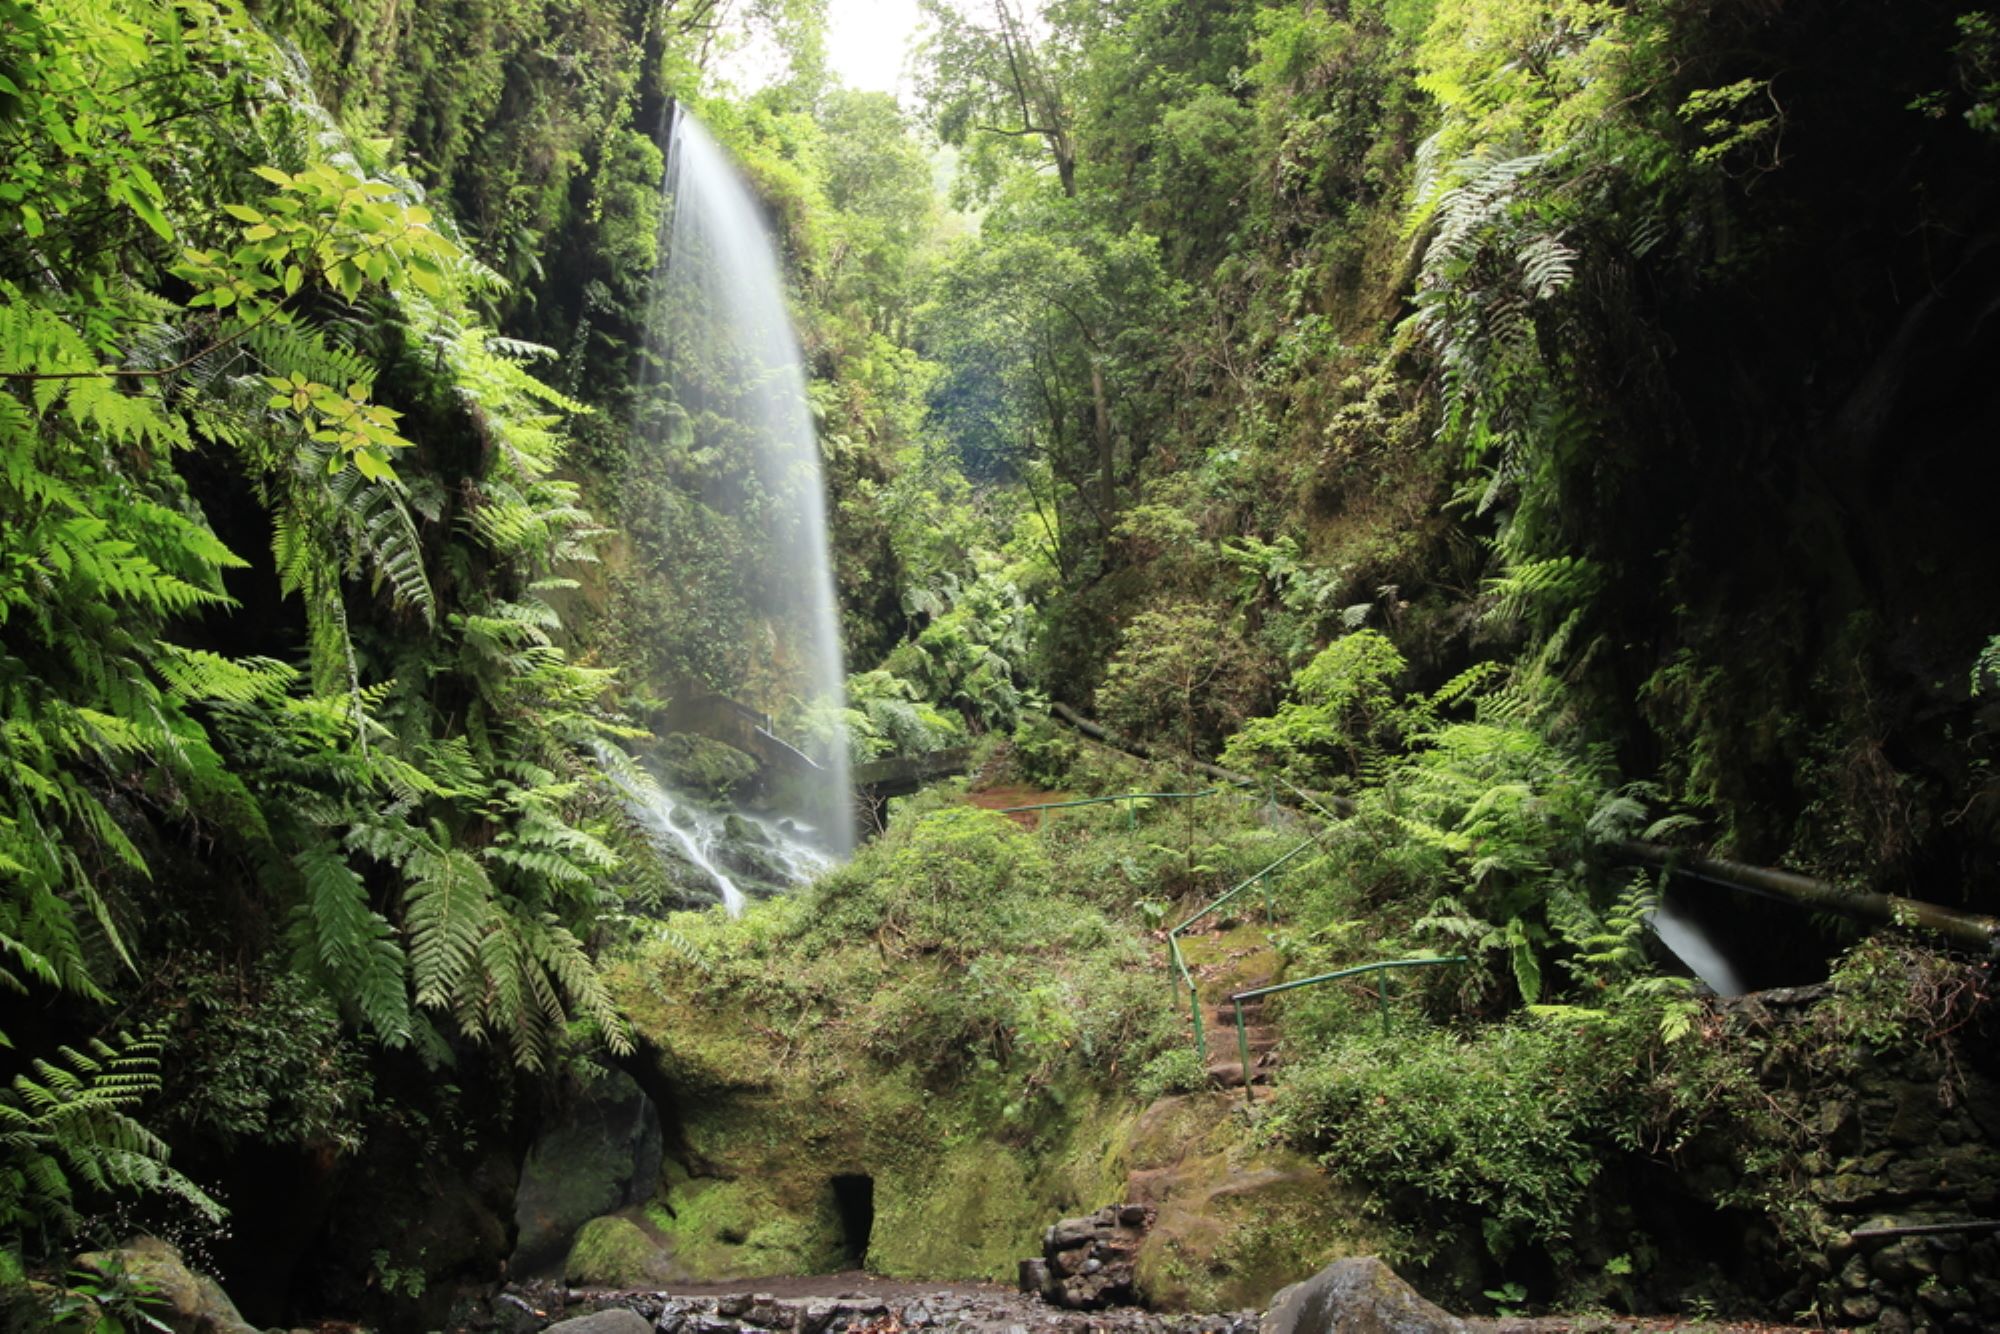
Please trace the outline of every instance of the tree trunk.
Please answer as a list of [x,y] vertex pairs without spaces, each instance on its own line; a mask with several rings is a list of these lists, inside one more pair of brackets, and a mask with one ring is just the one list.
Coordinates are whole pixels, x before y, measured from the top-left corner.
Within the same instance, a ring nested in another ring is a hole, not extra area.
[[1116,508],[1115,453],[1105,382],[1100,364],[1093,354],[1090,365],[1094,428],[1098,471],[1098,494],[1100,521],[1108,532]]

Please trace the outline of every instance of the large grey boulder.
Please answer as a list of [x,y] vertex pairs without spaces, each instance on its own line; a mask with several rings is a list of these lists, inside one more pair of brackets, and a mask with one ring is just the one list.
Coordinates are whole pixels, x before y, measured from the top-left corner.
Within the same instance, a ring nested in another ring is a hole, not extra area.
[[508,1268],[516,1278],[550,1269],[562,1261],[579,1229],[590,1220],[647,1199],[656,1188],[661,1161],[661,1129],[657,1112],[631,1077],[612,1072],[586,1085],[565,1087],[563,1110],[535,1141],[524,1163],[515,1199],[516,1243]]
[[1309,1279],[1281,1290],[1259,1324],[1259,1334],[1465,1334],[1465,1323],[1426,1300],[1376,1256],[1337,1260]]
[[614,1308],[564,1320],[547,1327],[544,1334],[652,1334],[652,1324],[631,1309]]

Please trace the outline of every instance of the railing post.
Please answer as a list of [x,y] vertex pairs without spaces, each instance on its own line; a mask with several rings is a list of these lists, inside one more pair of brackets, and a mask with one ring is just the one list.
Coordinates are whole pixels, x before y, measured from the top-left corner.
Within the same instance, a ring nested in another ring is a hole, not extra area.
[[1247,1103],[1255,1103],[1251,1087],[1250,1055],[1247,1040],[1247,1033],[1243,1008],[1243,1001],[1233,998],[1234,1002],[1234,1014],[1238,1040],[1242,1079],[1245,1090]]
[[1383,1036],[1387,1038],[1390,1034],[1390,1014],[1387,993],[1388,968],[1378,970],[1378,997],[1381,1015]]
[[1194,1028],[1198,1061],[1206,1066],[1207,1052],[1200,1000],[1197,992],[1190,986],[1189,997]]

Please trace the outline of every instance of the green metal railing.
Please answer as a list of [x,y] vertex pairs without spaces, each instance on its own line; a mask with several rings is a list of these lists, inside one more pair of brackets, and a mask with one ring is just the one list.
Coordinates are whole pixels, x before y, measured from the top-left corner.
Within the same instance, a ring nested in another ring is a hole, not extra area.
[[1181,986],[1185,984],[1188,994],[1198,1058],[1205,1064],[1207,1054],[1205,1027],[1193,978],[1179,946],[1180,934],[1253,885],[1263,883],[1266,922],[1272,919],[1272,908],[1267,877],[1316,844],[1318,839],[1308,839],[1222,894],[1168,931],[1170,985],[1175,1002],[1179,1002]]
[[1391,1031],[1387,989],[1388,972],[1395,969],[1463,964],[1468,960],[1463,956],[1439,956],[1384,961],[1352,967],[1293,981],[1233,993],[1229,998],[1233,1003],[1243,1082],[1247,1100],[1255,1101],[1251,1086],[1249,1050],[1243,1006],[1246,1001],[1278,993],[1371,973],[1378,973],[1377,992],[1384,1037]]
[[[1194,792],[1130,793],[1099,797],[1033,804],[1004,808],[994,808],[997,813],[1006,814],[1089,806],[1093,805],[1146,800],[1187,800],[1217,795],[1224,790],[1218,786]],[[1126,811],[1129,828],[1135,823],[1135,808],[1128,805]]]

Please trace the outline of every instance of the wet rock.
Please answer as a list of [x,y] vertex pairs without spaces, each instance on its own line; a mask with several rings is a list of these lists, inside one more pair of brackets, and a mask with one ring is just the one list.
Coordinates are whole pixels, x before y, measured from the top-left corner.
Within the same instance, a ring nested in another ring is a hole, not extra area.
[[1096,1217],[1061,1220],[1047,1229],[1044,1236],[1044,1251],[1053,1252],[1087,1244],[1094,1240],[1101,1225]]
[[836,1299],[834,1305],[836,1314],[842,1314],[864,1318],[879,1317],[888,1314],[888,1308],[885,1302],[871,1298],[863,1294],[848,1294]]
[[743,1293],[725,1295],[717,1298],[715,1308],[715,1314],[721,1317],[732,1319],[743,1317],[749,1310],[754,1300],[752,1294]]
[[1942,1314],[1954,1314],[1968,1312],[1974,1307],[1969,1293],[1962,1289],[1944,1284],[1929,1283],[1919,1289],[1918,1295],[1923,1304],[1935,1312]]
[[1465,1334],[1465,1323],[1427,1301],[1377,1257],[1359,1257],[1336,1261],[1309,1279],[1282,1290],[1258,1326],[1260,1334]]
[[798,1312],[792,1305],[779,1302],[769,1294],[754,1294],[748,1309],[743,1312],[741,1318],[746,1324],[769,1330],[791,1334],[797,1328]]
[[141,1236],[114,1250],[88,1253],[75,1260],[75,1268],[106,1277],[122,1276],[150,1285],[166,1312],[163,1318],[176,1334],[259,1334],[254,1327],[245,1322],[228,1296],[214,1280],[190,1270],[174,1247],[156,1238]]
[[1876,1277],[1890,1283],[1899,1283],[1911,1273],[1907,1249],[1902,1246],[1891,1246],[1876,1254],[1869,1266]]
[[1871,1321],[1881,1310],[1880,1300],[1868,1293],[1857,1293],[1844,1298],[1840,1309],[1845,1316],[1856,1321]]
[[546,1334],[651,1334],[652,1327],[642,1316],[631,1310],[623,1308],[613,1308],[561,1321],[548,1327]]

